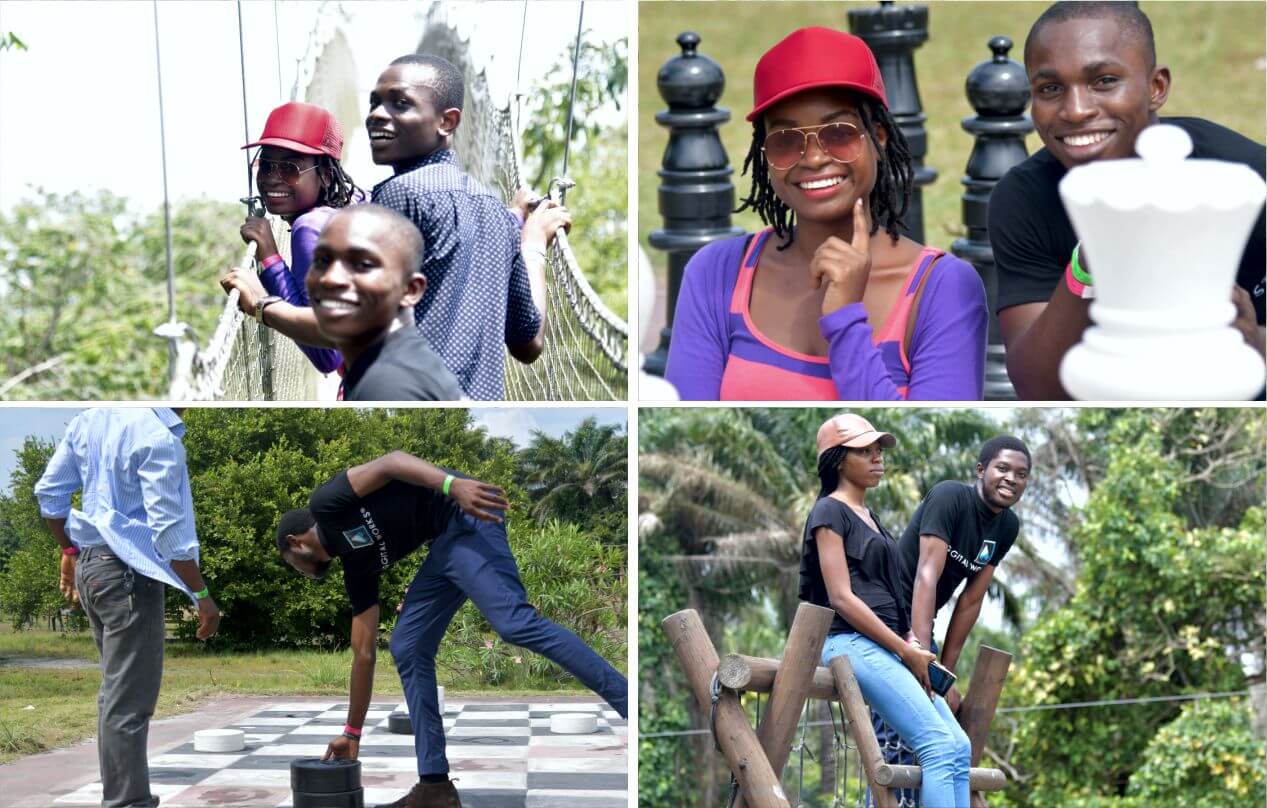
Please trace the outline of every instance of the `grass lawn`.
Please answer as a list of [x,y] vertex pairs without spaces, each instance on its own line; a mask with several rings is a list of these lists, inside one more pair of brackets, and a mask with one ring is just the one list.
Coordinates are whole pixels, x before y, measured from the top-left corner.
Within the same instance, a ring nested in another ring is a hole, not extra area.
[[[230,694],[253,695],[347,697],[351,652],[277,651],[237,653],[219,652],[194,644],[170,642],[165,650],[164,668],[156,718],[188,712],[206,698]],[[70,744],[96,734],[96,697],[101,678],[98,669],[55,669],[0,666],[0,765],[26,755]],[[0,658],[29,657],[100,660],[90,634],[60,634],[47,631],[15,632],[6,627],[0,634]],[[439,677],[448,697],[490,695],[490,689],[470,674],[440,668]],[[551,683],[520,676],[496,687],[497,696],[516,697],[559,694],[560,688]],[[377,697],[403,695],[390,653],[381,650],[376,668],[374,691]],[[564,690],[570,696],[590,693],[578,683]]]
[[[666,107],[656,88],[656,74],[667,59],[680,53],[674,37],[690,29],[701,35],[700,52],[721,64],[727,80],[719,106],[730,109],[732,120],[722,126],[722,139],[735,172],[737,198],[746,194],[750,181],[738,175],[751,140],[751,127],[742,119],[752,105],[752,72],[761,54],[794,28],[817,25],[848,30],[846,9],[875,3],[643,3],[639,7],[638,172],[639,240],[664,278],[665,255],[647,246],[647,234],[662,223],[657,208],[657,175],[668,133],[654,121],[654,114]],[[928,133],[927,164],[938,170],[938,180],[923,189],[926,243],[945,248],[964,233],[961,218],[961,179],[973,143],[959,123],[974,113],[965,96],[964,83],[971,68],[991,57],[986,43],[993,35],[1008,35],[1015,44],[1010,56],[1019,62],[1028,28],[1049,3],[1011,2],[930,2],[929,7],[930,39],[915,52],[916,72]],[[1264,63],[1265,8],[1262,2],[1143,2],[1155,32],[1159,62],[1172,68],[1172,91],[1162,114],[1203,116],[1263,143],[1267,126]],[[735,216],[735,223],[751,231],[761,226],[755,214]],[[1026,142],[1031,154],[1042,145],[1032,133]]]

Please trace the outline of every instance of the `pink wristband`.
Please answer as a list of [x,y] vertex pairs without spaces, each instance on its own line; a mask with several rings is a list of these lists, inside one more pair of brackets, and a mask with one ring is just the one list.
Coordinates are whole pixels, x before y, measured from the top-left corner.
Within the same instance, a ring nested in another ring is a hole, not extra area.
[[65,556],[77,556],[80,551],[76,546],[72,545],[67,547],[62,548],[62,554]]
[[268,269],[279,263],[283,263],[284,260],[280,254],[275,254],[261,261],[261,265],[263,269]]
[[362,729],[353,727],[350,725],[345,725],[343,732],[345,735],[349,735],[359,739],[362,735]]
[[1080,298],[1083,300],[1089,300],[1095,297],[1095,287],[1084,284],[1073,275],[1073,263],[1072,261],[1064,265],[1064,284],[1075,298]]

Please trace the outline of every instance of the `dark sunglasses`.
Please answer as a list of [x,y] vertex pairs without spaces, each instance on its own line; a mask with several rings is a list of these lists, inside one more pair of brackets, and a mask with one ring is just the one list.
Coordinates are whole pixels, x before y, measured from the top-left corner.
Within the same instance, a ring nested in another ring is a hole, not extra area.
[[809,137],[815,137],[819,147],[834,161],[842,163],[854,162],[861,155],[864,141],[862,131],[852,124],[839,122],[809,127],[781,129],[767,135],[762,149],[770,166],[778,170],[790,169],[803,157],[808,146]]
[[270,174],[277,174],[282,181],[291,186],[298,184],[303,173],[317,169],[317,164],[302,170],[295,164],[287,161],[275,161],[257,157],[252,163],[257,173],[257,178],[262,178]]

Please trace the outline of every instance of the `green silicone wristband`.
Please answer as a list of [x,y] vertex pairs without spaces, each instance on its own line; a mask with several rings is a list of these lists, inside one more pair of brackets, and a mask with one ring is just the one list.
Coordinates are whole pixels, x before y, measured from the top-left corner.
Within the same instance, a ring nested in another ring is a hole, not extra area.
[[450,492],[450,487],[455,478],[453,474],[448,474],[445,479],[443,484],[442,491],[445,496],[449,496]]
[[209,597],[209,587],[204,587],[201,591],[193,593],[193,596],[197,599],[203,599]]
[[1085,285],[1094,285],[1090,275],[1081,265],[1079,259],[1080,241],[1074,248],[1071,259],[1071,264],[1072,272],[1076,280]]

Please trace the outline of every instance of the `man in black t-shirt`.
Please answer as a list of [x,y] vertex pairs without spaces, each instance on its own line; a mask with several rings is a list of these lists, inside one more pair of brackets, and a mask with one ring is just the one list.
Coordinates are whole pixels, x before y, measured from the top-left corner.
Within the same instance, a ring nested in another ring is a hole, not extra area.
[[[899,581],[905,609],[910,612],[911,642],[938,653],[932,634],[934,618],[963,581],[968,581],[958,597],[940,652],[941,664],[953,672],[970,631],[974,627],[994,572],[1012,547],[1019,532],[1019,520],[1012,510],[1027,488],[1031,462],[1028,448],[1019,438],[1003,435],[989,439],[980,451],[974,484],[946,480],[936,484],[921,502],[898,542]],[[901,747],[897,734],[873,713],[873,722],[888,763],[914,765],[913,752]],[[954,686],[945,696],[950,709],[958,711],[962,696]]]
[[321,233],[305,283],[319,333],[343,353],[344,373],[339,398],[350,401],[458,400],[464,397],[456,379],[413,326],[412,309],[426,290],[427,280],[421,272],[424,250],[423,238],[410,221],[396,211],[378,205],[366,204],[347,207],[331,218]]
[[449,779],[442,719],[438,711],[435,669],[435,654],[451,619],[468,597],[505,641],[537,652],[564,668],[605,699],[623,718],[627,709],[627,679],[570,632],[541,616],[527,601],[501,516],[508,505],[500,488],[444,470],[399,450],[340,473],[312,493],[308,507],[283,514],[277,530],[277,545],[285,562],[312,580],[325,575],[335,557],[342,559],[346,593],[352,605],[351,643],[353,654],[349,711],[344,734],[329,743],[325,758],[357,758],[363,722],[371,699],[379,618],[379,577],[383,570],[423,545],[431,545],[427,557],[409,587],[389,643],[412,719],[420,781],[409,794],[391,805],[396,808],[460,808],[459,795]]
[[[1032,91],[1032,119],[1045,148],[1010,170],[991,193],[988,230],[997,269],[997,308],[1000,332],[1006,345],[1008,373],[1021,400],[1068,399],[1057,375],[1061,360],[1090,325],[1089,300],[1070,264],[1077,240],[1059,196],[1058,183],[1070,168],[1095,161],[1133,157],[1136,138],[1143,129],[1160,121],[1183,128],[1193,140],[1192,157],[1238,162],[1267,177],[1267,151],[1264,146],[1212,122],[1196,118],[1159,118],[1158,112],[1167,100],[1171,79],[1169,68],[1157,64],[1151,22],[1133,3],[1122,2],[1053,4],[1033,25],[1026,40],[1024,60]],[[1228,292],[1236,306],[1234,326],[1259,353],[1267,352],[1267,334],[1264,330],[1265,277],[1264,218],[1260,215],[1242,257],[1235,287]],[[1079,253],[1079,263],[1094,277],[1094,257]]]

